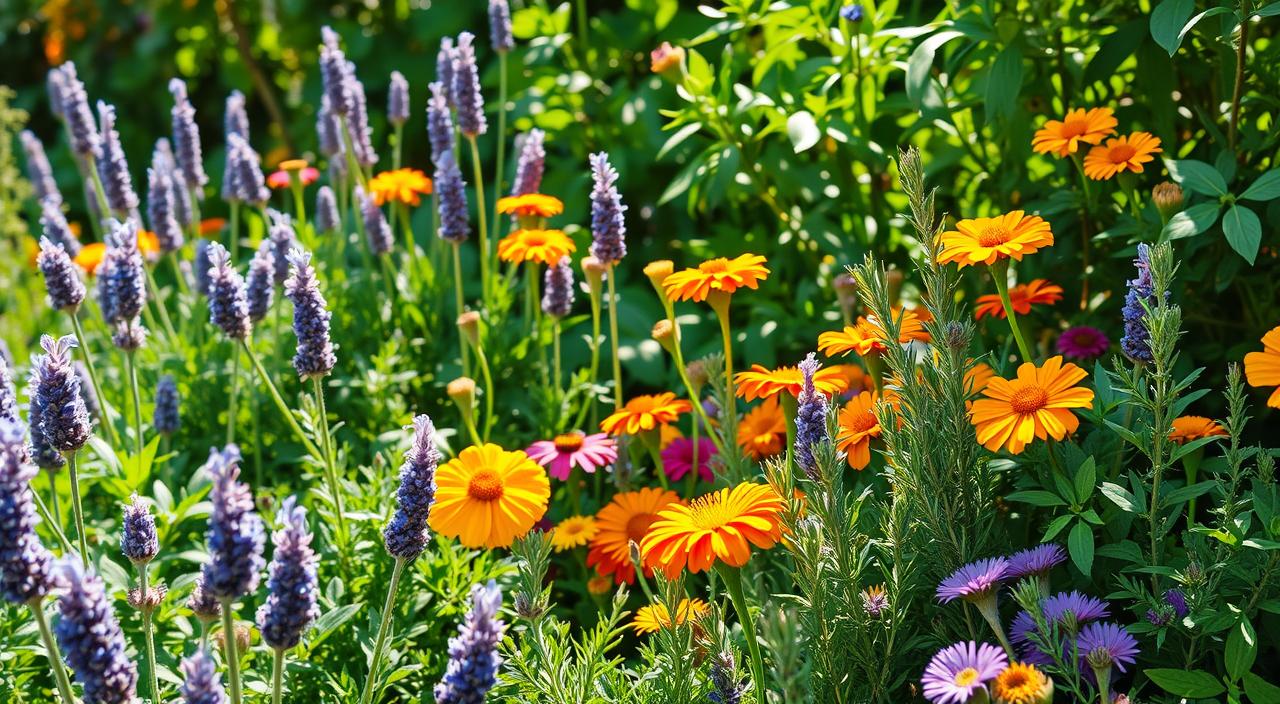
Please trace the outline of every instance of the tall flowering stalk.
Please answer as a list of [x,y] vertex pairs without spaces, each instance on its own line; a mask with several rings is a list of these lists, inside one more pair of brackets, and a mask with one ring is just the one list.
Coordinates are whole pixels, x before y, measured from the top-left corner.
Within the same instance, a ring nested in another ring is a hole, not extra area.
[[139,201],[133,187],[128,165],[118,132],[115,127],[116,114],[114,107],[100,100],[97,105],[99,116],[99,131],[100,135],[96,163],[97,172],[101,182],[107,206],[106,211],[113,214],[119,219],[131,217],[136,214],[139,205]]
[[145,264],[138,249],[138,224],[132,218],[121,223],[112,223],[105,254],[98,273],[98,283],[101,307],[105,320],[114,327],[113,343],[124,352],[128,379],[134,408],[135,451],[141,464],[143,442],[141,409],[135,360],[136,351],[145,341],[145,331],[137,321],[146,304]]
[[810,479],[818,479],[819,472],[814,455],[814,447],[830,441],[827,423],[828,407],[827,398],[814,387],[814,375],[821,366],[812,351],[799,366],[803,379],[802,389],[797,398],[797,410],[795,420],[795,436],[792,443],[795,462]]
[[400,169],[402,162],[402,142],[404,125],[409,120],[410,105],[409,88],[407,80],[400,71],[392,71],[390,78],[388,97],[387,120],[393,126],[394,136],[392,170]]
[[124,637],[101,578],[89,568],[71,560],[64,560],[59,564],[63,586],[58,603],[61,618],[55,626],[57,638],[68,663],[82,686],[85,704],[128,703],[136,699],[137,665],[128,658]]
[[148,582],[148,565],[158,554],[159,548],[155,520],[146,504],[134,493],[124,510],[121,537],[121,553],[138,569],[139,585],[136,599],[130,599],[142,614],[145,645],[148,668],[147,675],[153,702],[161,701],[156,671],[156,661],[152,619],[155,607],[163,596],[163,588],[151,589]]
[[23,130],[20,134],[20,139],[23,147],[28,179],[33,187],[35,199],[42,204],[49,203],[59,207],[62,203],[62,196],[53,177],[52,171],[43,145],[37,137],[29,130]]
[[493,580],[485,585],[474,585],[472,589],[472,608],[467,612],[464,622],[458,626],[458,635],[449,640],[449,662],[444,676],[434,691],[436,704],[464,704],[484,701],[486,693],[496,684],[498,669],[503,661],[496,649],[502,637],[506,625],[497,616],[502,603],[502,592]]
[[181,662],[180,667],[184,680],[180,687],[183,704],[226,704],[227,696],[213,658],[202,648]]
[[549,266],[545,274],[545,288],[541,303],[542,312],[553,320],[553,384],[557,396],[562,393],[561,384],[561,320],[571,312],[575,297],[573,269],[570,258],[566,256],[561,258],[557,265]]
[[221,329],[233,345],[226,437],[227,444],[233,443],[235,438],[239,368],[239,349],[234,347],[238,343],[246,343],[252,330],[245,280],[231,265],[231,256],[228,250],[219,243],[210,244],[208,255],[210,264],[208,293],[211,324]]
[[590,195],[591,205],[591,229],[593,240],[590,249],[591,255],[605,267],[605,276],[608,289],[610,337],[614,382],[615,411],[621,409],[623,402],[618,336],[617,311],[618,302],[615,279],[615,266],[626,254],[624,213],[627,209],[616,187],[618,173],[610,163],[607,152],[600,152],[590,156],[590,164],[592,169],[593,187]]
[[192,210],[191,225],[191,235],[194,239],[199,233],[200,214],[199,207],[202,192],[209,179],[204,169],[202,150],[198,128],[195,119],[195,110],[188,98],[185,84],[180,79],[170,79],[168,87],[174,99],[174,105],[171,110],[172,126],[172,136],[176,165],[176,174],[180,177],[175,184],[176,189],[187,189]]
[[474,186],[477,208],[480,276],[482,287],[482,300],[487,304],[491,299],[491,285],[489,273],[492,255],[489,243],[483,173],[477,138],[487,132],[487,124],[484,113],[484,103],[480,85],[479,72],[473,44],[474,35],[469,32],[462,32],[452,53],[451,84],[452,101],[456,111],[456,125],[458,132],[468,141],[473,169]]
[[508,55],[514,47],[514,42],[509,5],[507,0],[489,0],[488,14],[490,31],[491,47],[499,56],[499,81],[497,149],[494,184],[495,194],[492,221],[496,223],[498,219],[497,201],[503,191],[503,182],[505,174],[506,126],[507,118],[508,64]]
[[[464,181],[451,149],[447,149],[436,156],[436,167],[434,177],[434,197],[438,198],[439,227],[438,232],[440,238],[451,243],[454,275],[456,315],[460,317],[466,312],[465,307],[461,262],[461,244],[469,237],[470,227]],[[460,338],[460,352],[463,374],[468,376],[470,365],[466,341]]]
[[273,535],[274,551],[268,577],[269,597],[258,612],[257,619],[263,642],[274,650],[272,704],[280,704],[282,695],[283,664],[285,652],[297,646],[303,634],[317,616],[317,569],[318,557],[310,546],[313,537],[307,526],[305,508],[297,505],[295,497],[289,497],[282,502],[277,518],[280,526]]

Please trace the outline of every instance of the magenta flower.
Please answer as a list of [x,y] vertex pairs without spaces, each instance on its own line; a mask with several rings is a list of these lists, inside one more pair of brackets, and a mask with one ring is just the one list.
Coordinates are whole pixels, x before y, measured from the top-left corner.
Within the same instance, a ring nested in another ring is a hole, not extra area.
[[985,684],[998,676],[1008,665],[1007,656],[1001,649],[986,643],[979,644],[969,641],[954,644],[938,652],[927,666],[922,679],[923,693],[932,704],[962,704],[969,701],[981,689],[985,694]]
[[975,602],[992,595],[999,586],[1001,580],[1007,576],[1009,561],[1005,558],[1000,557],[982,560],[963,566],[939,585],[936,592],[937,599],[945,603],[959,598]]
[[1059,337],[1056,345],[1059,352],[1069,358],[1084,360],[1091,360],[1100,357],[1107,352],[1110,343],[1104,332],[1097,328],[1089,326],[1075,326],[1064,331]]
[[577,466],[587,473],[594,473],[596,468],[611,465],[617,460],[617,451],[615,441],[603,433],[585,435],[578,431],[558,435],[554,440],[537,441],[526,450],[526,454],[541,465],[547,467],[550,476],[563,481],[568,480],[573,467]]
[[[661,452],[663,467],[669,480],[678,481],[693,469],[693,454],[694,442],[689,438],[681,437],[673,440]],[[715,445],[710,439],[704,437],[699,439],[698,446],[698,475],[702,481],[711,482],[714,478],[710,465],[710,460],[717,452]]]

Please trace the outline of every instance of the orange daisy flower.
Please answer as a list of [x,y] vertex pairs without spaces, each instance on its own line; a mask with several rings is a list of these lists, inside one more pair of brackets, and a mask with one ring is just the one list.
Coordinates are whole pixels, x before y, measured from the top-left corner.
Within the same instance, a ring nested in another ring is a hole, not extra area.
[[1206,417],[1188,415],[1179,417],[1173,420],[1169,438],[1178,444],[1182,444],[1207,437],[1228,435],[1227,431],[1216,422]]
[[756,461],[779,454],[784,448],[787,430],[785,417],[778,400],[777,395],[767,397],[764,402],[753,408],[744,415],[738,426],[737,441],[747,455]]
[[[591,541],[587,559],[587,567],[594,567],[600,576],[612,576],[616,583],[634,584],[636,574],[631,561],[629,543],[640,543],[648,533],[652,524],[658,519],[659,512],[669,506],[679,504],[681,500],[675,492],[653,487],[631,492],[620,492],[596,514],[596,532]],[[645,576],[651,576],[653,572],[651,567],[645,566]]]
[[1048,120],[1034,135],[1032,145],[1035,152],[1042,154],[1054,154],[1060,157],[1066,157],[1076,153],[1081,142],[1091,145],[1100,144],[1104,138],[1115,133],[1118,122],[1110,108],[1070,109],[1063,120]]
[[837,416],[838,430],[836,441],[837,450],[845,452],[849,466],[858,470],[864,469],[871,461],[870,444],[872,439],[880,437],[882,429],[875,412],[879,398],[875,392],[863,391],[853,398],[841,408]]
[[[759,398],[771,397],[783,391],[793,396],[798,396],[803,386],[803,376],[797,366],[782,366],[772,370],[756,363],[748,370],[734,374],[734,382],[737,396],[749,401]],[[847,388],[847,379],[840,370],[832,368],[823,368],[814,375],[814,385],[819,392],[829,395],[842,392]]]
[[[671,628],[673,624],[667,608],[664,603],[659,602],[640,607],[636,612],[630,625],[635,631],[637,635],[642,635],[654,633],[665,628]],[[710,607],[704,600],[684,598],[677,604],[676,615],[674,625],[682,625],[692,619],[696,621],[710,612]]]
[[674,393],[665,392],[654,395],[643,395],[635,397],[628,401],[622,409],[610,415],[600,423],[601,430],[612,435],[635,435],[675,421],[680,414],[691,412],[693,408],[688,400],[677,399]]
[[1018,210],[992,218],[980,218],[960,220],[956,225],[956,230],[944,232],[941,236],[943,250],[938,256],[938,263],[958,263],[960,267],[981,264],[990,265],[1001,259],[1011,258],[1019,260],[1025,255],[1035,253],[1039,248],[1051,246],[1054,241],[1049,224],[1038,216],[1027,216],[1024,211]]
[[692,574],[709,569],[718,560],[732,567],[741,567],[748,562],[752,544],[761,549],[771,548],[781,537],[780,514],[784,506],[784,500],[768,485],[744,483],[735,487],[718,490],[694,500],[690,505],[671,505],[661,511],[639,546],[646,565],[661,569],[668,577],[674,579],[687,567]]
[[844,378],[846,382],[846,392],[851,392],[855,393],[874,388],[874,383],[872,378],[857,364],[837,364],[826,368],[838,370]]
[[1031,664],[1012,662],[995,679],[990,686],[995,700],[1005,704],[1032,704],[1052,699],[1053,687],[1051,680]]
[[[1012,307],[1017,315],[1028,315],[1034,305],[1053,305],[1063,298],[1063,288],[1044,279],[1035,279],[1027,284],[1019,284],[1009,289],[1008,293]],[[975,319],[981,320],[984,316],[1005,319],[1006,313],[999,296],[995,294],[978,296],[974,311]]]
[[[105,257],[107,246],[101,242],[85,244],[72,260],[88,275],[94,276]],[[137,242],[139,253],[148,260],[154,260],[158,255],[160,250],[157,236],[152,232],[139,229]]]
[[595,518],[591,516],[579,516],[575,515],[565,519],[555,526],[550,535],[550,539],[552,546],[557,553],[585,545],[595,536],[597,529]]
[[1091,389],[1075,386],[1088,375],[1083,369],[1071,363],[1063,364],[1061,355],[1046,360],[1040,368],[1028,361],[1018,368],[1016,378],[1009,380],[998,377],[991,378],[983,392],[985,397],[972,402],[971,421],[975,427],[978,442],[993,452],[1003,448],[1018,455],[1035,438],[1060,440],[1076,430],[1080,421],[1069,409],[1086,408],[1092,404],[1094,393]]
[[1146,132],[1136,132],[1110,140],[1104,146],[1094,146],[1084,158],[1084,174],[1094,180],[1107,180],[1122,172],[1143,173],[1145,164],[1154,160],[1153,154],[1162,152],[1160,145],[1162,140]]
[[220,232],[226,226],[227,222],[225,218],[204,218],[199,225],[199,232],[202,236]]
[[504,237],[498,244],[497,249],[498,257],[504,261],[518,263],[533,261],[551,266],[557,264],[564,257],[576,251],[576,245],[563,231],[556,229],[519,229]]
[[503,197],[498,200],[497,206],[500,213],[518,216],[547,218],[561,214],[565,207],[561,200],[553,196],[537,193],[530,193],[521,195]]
[[398,202],[406,205],[417,206],[421,203],[420,195],[430,195],[433,191],[433,181],[420,170],[408,167],[380,173],[368,181],[367,191],[379,207],[389,202]]
[[710,293],[717,292],[730,295],[740,288],[757,289],[760,281],[765,280],[771,271],[764,266],[767,261],[762,255],[744,254],[733,259],[717,258],[704,262],[697,267],[673,273],[665,278],[663,285],[667,298],[673,301],[705,301]]
[[[854,326],[846,326],[841,330],[821,333],[818,339],[818,349],[829,357],[846,354],[853,352],[861,356],[887,351],[886,341],[887,333],[875,318],[871,317],[859,317]],[[906,344],[914,341],[929,342],[931,338],[918,314],[911,310],[903,310],[899,324],[899,343]]]
[[969,369],[965,375],[965,383],[969,394],[974,395],[980,393],[988,384],[991,379],[995,377],[995,371],[991,366],[983,362],[979,362]]
[[550,495],[550,486],[546,471],[521,451],[507,451],[492,443],[466,448],[436,471],[437,490],[428,521],[430,527],[439,534],[458,539],[466,547],[509,547],[516,538],[527,533],[546,512]]
[[[1265,333],[1261,340],[1265,350],[1258,352],[1251,352],[1245,355],[1244,362],[1246,377],[1249,384],[1255,387],[1280,386],[1280,325]],[[1268,399],[1267,405],[1276,408],[1280,408],[1280,388],[1277,388]]]

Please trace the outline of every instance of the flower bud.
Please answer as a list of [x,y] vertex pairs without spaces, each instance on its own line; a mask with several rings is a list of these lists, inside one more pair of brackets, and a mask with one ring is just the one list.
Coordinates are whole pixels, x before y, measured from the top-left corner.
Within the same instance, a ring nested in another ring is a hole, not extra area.
[[675,329],[670,320],[663,319],[654,324],[651,333],[652,338],[656,341],[669,353],[675,355]]
[[480,316],[478,312],[474,311],[469,311],[464,313],[457,318],[457,325],[461,333],[472,347],[478,347],[480,342]]
[[[250,628],[247,624],[239,623],[234,626],[234,632],[233,637],[237,653],[241,658],[246,653],[250,646],[251,642],[251,632]],[[227,643],[224,633],[219,634],[218,643],[225,655]]]
[[606,265],[594,256],[588,256],[583,258],[580,263],[584,276],[588,283],[592,297],[598,297],[600,294],[604,274],[607,268]]
[[668,42],[664,41],[656,48],[651,51],[651,71],[673,81],[679,78],[686,55],[685,50],[681,47],[674,47]]
[[1183,209],[1184,195],[1180,186],[1170,182],[1163,182],[1153,187],[1152,198],[1163,220],[1166,224],[1172,217]]
[[708,382],[709,376],[705,364],[702,360],[696,360],[689,363],[686,367],[685,372],[689,382],[696,396]]
[[645,266],[643,271],[645,275],[650,281],[661,299],[666,300],[665,294],[663,288],[663,281],[674,272],[674,263],[670,260],[658,260],[652,262]]
[[466,377],[460,377],[448,383],[446,390],[447,394],[464,413],[469,411],[473,407],[476,387],[476,383],[473,379]]

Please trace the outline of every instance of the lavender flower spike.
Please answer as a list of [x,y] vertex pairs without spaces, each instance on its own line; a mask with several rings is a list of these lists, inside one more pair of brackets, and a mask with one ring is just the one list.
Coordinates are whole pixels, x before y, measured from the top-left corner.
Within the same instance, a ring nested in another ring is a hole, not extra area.
[[98,274],[98,286],[104,317],[108,323],[115,324],[130,321],[141,314],[146,298],[146,286],[143,260],[138,247],[138,224],[130,219],[123,222],[112,222],[107,237],[107,247]]
[[372,130],[368,120],[367,97],[363,83],[356,77],[354,64],[348,62],[347,73],[348,89],[352,97],[352,109],[348,119],[348,127],[357,161],[361,166],[371,167],[377,163],[378,155],[372,144]]
[[1150,363],[1154,361],[1149,342],[1150,334],[1144,319],[1147,309],[1156,305],[1154,285],[1150,271],[1150,248],[1146,243],[1140,243],[1137,248],[1137,258],[1133,261],[1139,273],[1136,278],[1127,282],[1129,288],[1122,310],[1124,329],[1124,334],[1121,339],[1122,350],[1127,357],[1136,362]]
[[470,704],[483,702],[487,693],[497,682],[497,672],[502,660],[496,649],[503,635],[504,623],[497,617],[502,601],[502,593],[494,581],[490,580],[486,586],[474,585],[472,591],[472,609],[467,613],[464,623],[459,626],[459,634],[449,640],[449,661],[444,677],[434,690],[436,704]]
[[175,78],[170,80],[168,88],[174,99],[174,105],[171,110],[172,128],[172,135],[176,158],[176,168],[182,179],[182,184],[188,189],[200,189],[208,183],[208,177],[203,166],[203,158],[199,132],[195,119],[195,111],[188,97],[185,83],[179,79]]
[[461,242],[468,238],[470,230],[466,193],[466,185],[451,149],[443,152],[437,160],[434,176],[434,187],[439,195],[440,237],[451,242]]
[[826,396],[815,389],[813,378],[821,366],[812,351],[799,366],[803,379],[802,389],[797,398],[796,431],[794,454],[796,462],[810,479],[816,479],[819,475],[813,452],[815,446],[830,441],[827,424],[828,404]]
[[184,681],[179,687],[183,704],[226,704],[228,700],[216,664],[210,655],[203,649],[197,649],[195,653],[181,662],[180,667]]
[[167,436],[171,436],[181,428],[180,399],[175,379],[172,375],[167,374],[159,378],[156,386],[154,400],[153,426],[158,433]]
[[463,135],[473,138],[485,133],[487,129],[478,68],[473,44],[474,34],[464,31],[458,37],[453,59],[452,75],[452,97],[456,108],[458,128]]
[[261,242],[249,265],[246,290],[249,320],[254,323],[261,321],[269,311],[274,299],[274,283],[273,278],[277,258],[273,252],[273,242],[268,239]]
[[490,27],[491,43],[493,50],[501,53],[510,51],[514,46],[510,10],[507,0],[489,0],[488,14]]
[[51,447],[61,453],[72,453],[79,450],[88,440],[91,433],[91,422],[80,389],[80,381],[71,359],[71,350],[77,346],[75,338],[69,335],[56,340],[48,335],[43,335],[40,344],[46,354],[33,356],[29,390],[31,415],[39,418],[40,430]]
[[619,262],[626,254],[625,234],[626,230],[623,213],[627,210],[615,185],[618,178],[618,173],[609,162],[608,153],[600,152],[590,156],[594,186],[590,195],[592,219],[591,226],[593,241],[590,248],[590,253],[603,263],[609,265]]
[[432,153],[432,161],[438,168],[443,155],[452,149],[454,144],[454,131],[451,110],[449,103],[449,87],[443,83],[439,81],[429,84],[430,97],[428,101],[427,114],[427,130]]
[[91,570],[82,567],[79,558],[66,558],[58,564],[66,587],[58,601],[61,617],[55,625],[55,633],[66,661],[83,687],[84,704],[126,704],[136,699],[137,667],[127,656],[126,644],[101,578]]
[[249,124],[246,109],[246,100],[244,94],[238,90],[233,90],[228,96],[225,103],[224,122],[224,134],[229,142],[232,134],[246,141],[249,139]]
[[62,245],[52,241],[47,237],[42,237],[40,243],[40,251],[37,257],[37,264],[44,278],[50,306],[53,310],[66,311],[74,315],[86,296],[86,289],[81,277],[80,269],[71,259]]
[[130,502],[124,509],[121,539],[121,552],[135,565],[143,565],[149,563],[158,554],[159,548],[155,520],[147,504],[146,505],[135,492],[130,498]]
[[210,244],[208,255],[210,264],[208,293],[210,312],[210,322],[221,329],[229,338],[237,341],[246,339],[252,331],[245,282],[241,275],[230,265],[230,254],[222,244],[215,242]]
[[444,88],[444,96],[447,102],[447,107],[451,110],[455,107],[453,91],[454,77],[454,62],[456,55],[456,47],[452,37],[446,36],[441,39],[440,48],[437,55],[437,80]]
[[395,558],[413,560],[424,550],[428,539],[428,520],[436,489],[435,474],[440,457],[434,442],[435,428],[429,416],[422,414],[415,417],[413,422],[414,434],[411,447],[406,453],[399,472],[400,483],[397,493],[398,506],[394,517],[384,530],[384,545],[388,553]]
[[213,507],[209,518],[206,539],[210,556],[202,571],[205,591],[219,600],[233,600],[256,590],[264,564],[263,554],[265,537],[262,521],[254,512],[254,503],[249,487],[238,481],[240,454],[237,446],[229,445],[222,452],[212,448],[205,469],[212,477],[214,486],[209,496]]
[[35,530],[37,515],[31,495],[30,483],[38,470],[28,462],[22,428],[15,418],[0,418],[0,592],[6,600],[16,604],[37,602],[53,590],[56,585],[52,570],[53,556],[42,544]]
[[394,237],[389,224],[383,212],[373,199],[369,197],[361,190],[357,188],[357,192],[359,200],[366,233],[371,250],[375,256],[381,256],[390,252],[394,244]]
[[332,161],[342,154],[343,146],[338,119],[332,110],[330,98],[326,94],[321,96],[321,104],[317,114],[316,130],[320,151]]
[[301,380],[328,375],[336,364],[336,357],[330,337],[330,314],[327,310],[327,304],[320,290],[314,268],[310,265],[311,253],[296,248],[290,252],[288,259],[292,266],[292,274],[285,284],[285,294],[294,304],[293,328],[297,339],[297,351],[292,361]]
[[161,252],[168,253],[181,248],[185,242],[181,226],[176,216],[175,185],[169,173],[154,167],[148,170],[148,192],[147,213],[151,228],[155,234]]
[[115,108],[100,100],[98,105],[101,139],[97,156],[97,167],[109,208],[122,217],[133,213],[138,208],[139,202],[133,187],[128,165],[115,124],[116,117]]
[[230,180],[234,186],[235,198],[244,203],[260,206],[266,203],[270,197],[262,170],[260,156],[249,144],[247,140],[237,135],[230,135],[228,139],[228,149],[237,151],[233,166],[235,176]]
[[63,95],[66,89],[64,75],[61,67],[55,67],[46,74],[46,88],[50,111],[58,120],[65,120],[65,115],[63,100]]
[[54,71],[61,71],[61,78],[57,83],[62,89],[57,102],[60,106],[62,116],[70,130],[72,151],[80,157],[93,157],[98,154],[100,139],[84,85],[78,78],[74,63],[67,62]]
[[338,212],[335,194],[330,186],[324,185],[317,190],[315,203],[314,220],[315,227],[317,232],[323,234],[337,231],[340,227],[341,218]]
[[195,246],[195,253],[193,271],[192,270],[194,288],[198,294],[207,296],[210,285],[210,262],[208,254],[211,242],[205,239],[197,239]]
[[16,391],[12,378],[12,371],[8,360],[0,356],[0,420],[19,422]]
[[282,502],[278,515],[279,529],[273,534],[274,552],[269,569],[268,585],[270,594],[257,614],[257,621],[264,643],[278,650],[288,650],[299,644],[302,635],[318,615],[317,600],[317,569],[318,557],[311,547],[312,535],[306,523],[306,509],[296,505],[295,497],[288,497]]
[[24,130],[19,134],[24,150],[27,176],[33,187],[37,201],[49,202],[59,206],[62,202],[62,196],[53,177],[52,171],[42,143],[30,130]]
[[391,71],[388,97],[387,120],[394,125],[403,125],[409,119],[409,88],[408,83],[403,74],[398,71]]
[[289,275],[288,253],[296,246],[296,231],[291,217],[287,214],[269,208],[268,215],[270,221],[269,234],[273,256],[273,263],[272,282],[278,285],[282,285]]
[[336,36],[329,27],[323,28],[325,41],[320,54],[320,64],[324,95],[328,98],[330,108],[335,116],[345,117],[350,114],[354,106],[354,97],[351,93],[347,78],[347,60],[341,49],[337,47]]
[[571,312],[575,297],[573,269],[570,258],[565,256],[554,266],[548,267],[544,277],[545,291],[541,303],[543,312],[555,318],[563,318]]
[[196,575],[195,583],[186,603],[187,608],[191,610],[198,620],[205,624],[211,623],[218,620],[221,614],[221,606],[215,597],[206,590],[203,571]]
[[524,135],[521,141],[519,156],[511,195],[522,195],[539,192],[544,172],[546,154],[544,145],[545,134],[542,130],[534,128]]
[[42,204],[42,210],[40,219],[43,235],[55,243],[61,245],[67,252],[69,256],[74,257],[81,249],[81,245],[72,232],[59,206],[51,201],[46,201]]

